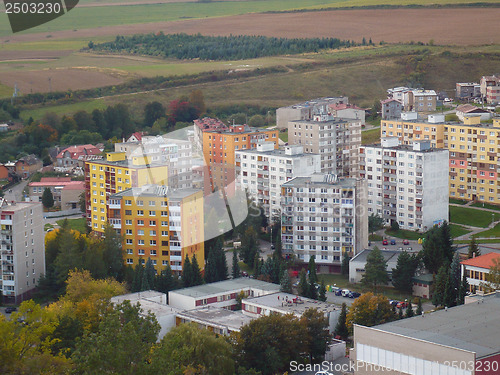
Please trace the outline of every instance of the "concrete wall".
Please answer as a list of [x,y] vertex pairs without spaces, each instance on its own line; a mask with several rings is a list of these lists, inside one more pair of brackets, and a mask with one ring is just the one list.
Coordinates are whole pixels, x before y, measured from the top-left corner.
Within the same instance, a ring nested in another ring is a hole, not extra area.
[[194,298],[180,294],[174,291],[169,291],[168,296],[169,305],[173,307],[178,308],[184,310],[188,310],[196,308],[195,302],[195,298]]
[[329,345],[326,353],[325,354],[325,360],[328,361],[333,361],[339,358],[341,358],[345,356],[346,352],[346,342],[340,340],[332,339],[332,344]]

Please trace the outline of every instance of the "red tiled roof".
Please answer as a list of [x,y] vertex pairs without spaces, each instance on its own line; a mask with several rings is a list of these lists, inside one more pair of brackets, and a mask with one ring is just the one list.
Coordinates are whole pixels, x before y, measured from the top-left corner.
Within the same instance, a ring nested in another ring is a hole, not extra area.
[[493,260],[498,259],[500,262],[500,254],[492,252],[490,253],[473,258],[466,260],[461,262],[461,264],[471,266],[487,269],[489,269],[494,265]]
[[227,129],[228,127],[221,120],[207,117],[205,117],[201,119],[197,119],[193,121],[196,126],[201,129],[205,131],[206,130],[218,130]]
[[142,139],[143,133],[141,132],[134,132],[129,138],[129,139],[133,136],[139,141],[143,140]]
[[61,151],[56,157],[57,159],[62,158],[65,152],[69,152],[70,154],[71,159],[78,159],[80,156],[85,155],[99,155],[101,152],[98,148],[90,144],[86,144],[88,145],[71,146]]
[[381,101],[381,104],[385,104],[390,102],[393,101],[399,102],[401,105],[401,102],[396,99],[392,98],[388,98],[386,99]]
[[58,186],[68,187],[66,186],[75,186],[83,184],[83,182],[81,181],[41,181],[39,182],[33,182],[29,183],[30,188],[31,187]]
[[65,186],[64,186],[63,190],[83,190],[85,189],[85,185],[84,181],[72,181],[72,183]]
[[479,107],[469,104],[463,104],[458,106],[457,105],[456,111],[458,112],[469,113],[474,111],[478,111],[484,113],[489,111],[487,111]]
[[40,182],[69,182],[71,181],[71,177],[42,177]]

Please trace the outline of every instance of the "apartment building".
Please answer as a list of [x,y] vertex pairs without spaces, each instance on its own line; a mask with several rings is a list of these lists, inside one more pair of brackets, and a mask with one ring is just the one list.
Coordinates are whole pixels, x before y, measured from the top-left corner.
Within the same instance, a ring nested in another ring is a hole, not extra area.
[[314,174],[308,177],[297,177],[282,185],[281,211],[282,217],[282,236],[283,252],[285,256],[294,254],[300,262],[307,263],[313,254],[321,272],[340,272],[340,267],[345,251],[353,255],[368,245],[368,226],[366,208],[366,180],[362,180],[350,178],[338,178],[334,175]]
[[497,105],[500,104],[500,84],[496,86],[488,86],[486,89],[486,103],[493,105]]
[[443,149],[434,149],[430,147],[430,141],[415,142],[411,145],[400,145],[398,137],[390,137],[381,139],[381,144],[362,146],[360,152],[360,177],[367,179],[368,197],[367,202],[368,214],[377,214],[384,219],[386,224],[396,221],[402,229],[427,231],[435,224],[448,220],[448,206],[449,202],[448,189],[448,151]]
[[257,145],[256,149],[252,150],[236,151],[236,160],[237,186],[247,191],[254,201],[261,205],[265,212],[266,216],[272,218],[280,214],[280,206],[281,188],[282,184],[298,176],[308,176],[314,173],[321,172],[320,161],[320,155],[314,154],[304,154],[302,145],[296,145],[286,146],[276,150],[274,142],[265,142]]
[[400,118],[396,119],[391,119],[381,120],[381,137],[398,137],[402,144],[410,144],[414,141],[430,140],[432,148],[444,148],[444,142],[445,116],[442,114],[438,114],[428,115],[426,120],[419,119],[417,112],[402,112]]
[[41,203],[29,202],[8,202],[1,198],[0,203],[1,226],[0,235],[1,240],[0,251],[1,258],[0,279],[0,289],[2,293],[4,302],[17,304],[31,297],[41,275],[45,274],[45,255],[42,207]]
[[397,100],[402,103],[404,111],[427,112],[431,112],[436,110],[437,98],[437,93],[433,90],[416,89],[407,87],[395,87],[387,90],[388,98],[392,98]]
[[381,103],[381,115],[382,119],[389,119],[400,118],[403,109],[403,105],[399,100],[392,98],[387,98],[389,99],[382,100]]
[[278,147],[278,130],[252,128],[246,125],[230,125],[227,130],[207,131],[203,131],[203,154],[205,162],[209,168],[209,181],[205,183],[205,189],[208,187],[212,189],[216,188],[223,188],[234,182],[236,176],[235,171],[235,152],[239,150],[247,150],[256,148],[257,144],[266,141],[274,143],[276,150]]
[[221,121],[222,120],[206,117],[194,120],[194,142],[193,140],[194,151],[201,153],[203,148],[203,131],[223,131],[228,129],[228,126]]
[[361,132],[362,120],[334,118],[330,115],[316,115],[310,120],[289,121],[288,126],[288,138],[289,144],[296,145],[302,145],[305,153],[319,154],[321,158],[321,173],[330,173],[345,177],[357,177],[359,158],[359,147],[361,144]]
[[[54,201],[54,205],[59,207],[63,210],[73,208],[73,203],[78,203],[78,195],[85,190],[84,183],[81,181],[72,181],[70,177],[44,177],[38,182],[31,182],[28,184],[30,201],[41,202],[43,193],[47,187],[51,191]],[[72,191],[70,199],[62,196],[68,195],[69,191]]]
[[467,83],[463,82],[465,83],[456,83],[456,90],[455,98],[459,100],[464,100],[472,98],[476,98],[481,96],[480,84],[478,83]]
[[485,291],[484,286],[489,284],[487,279],[493,265],[495,267],[495,262],[500,264],[500,253],[491,252],[461,262],[461,270],[462,278],[465,274],[469,287],[469,291],[472,293],[476,293],[476,291]]
[[497,75],[494,75],[490,76],[482,76],[480,82],[480,93],[483,98],[487,98],[487,88],[490,87],[500,86],[500,77],[495,76]]
[[327,114],[331,112],[329,106],[339,104],[349,104],[348,97],[323,97],[285,107],[278,108],[276,111],[276,120],[278,129],[287,129],[289,122],[297,120],[308,120],[312,119],[314,115],[321,114]]
[[182,139],[173,138],[169,138],[168,134],[161,136],[141,136],[139,141],[135,135],[125,142],[115,143],[115,152],[125,152],[126,159],[139,158],[147,156],[151,163],[155,163],[165,165],[168,170],[168,186],[175,189],[188,188],[192,187],[192,162],[193,158],[192,143],[189,139],[188,134],[176,134]]
[[168,183],[168,166],[156,163],[151,163],[149,157],[132,157],[128,161],[125,152],[111,152],[106,154],[106,159],[89,161],[85,162],[85,184],[87,215],[87,221],[94,231],[102,233],[108,220],[108,202],[111,195],[117,193],[124,191],[132,187],[137,187],[148,184],[159,184],[164,185]]
[[110,196],[108,208],[109,222],[120,234],[124,236],[123,244],[125,263],[132,266],[145,263],[150,257],[158,273],[169,264],[173,272],[180,273],[186,254],[190,257],[196,255],[200,268],[204,269],[204,215],[203,192],[198,189],[181,189],[175,190],[165,186],[157,185],[143,185],[143,186],[131,188]]
[[500,183],[498,177],[497,165],[499,158],[497,137],[500,137],[500,119],[493,119],[493,123],[481,123],[478,115],[464,116],[464,123],[446,124],[446,135],[445,146],[450,152],[449,166],[450,170],[450,197],[468,200],[475,200],[500,204]]

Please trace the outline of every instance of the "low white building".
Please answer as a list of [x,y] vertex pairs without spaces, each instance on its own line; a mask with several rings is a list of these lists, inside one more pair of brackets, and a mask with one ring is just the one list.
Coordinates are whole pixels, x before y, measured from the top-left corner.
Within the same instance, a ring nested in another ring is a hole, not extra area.
[[487,277],[490,272],[490,268],[495,265],[495,261],[496,262],[500,263],[500,253],[492,252],[486,254],[466,260],[461,262],[462,278],[465,273],[469,286],[469,291],[473,293],[477,291],[484,291],[484,285],[488,284]]
[[284,315],[288,314],[292,314],[300,319],[307,309],[316,309],[324,314],[328,319],[330,332],[333,332],[337,323],[341,308],[333,304],[281,292],[280,292],[257,297],[244,299],[242,302],[242,310],[244,314],[253,317],[266,316],[275,313]]
[[[365,249],[359,253],[349,261],[349,282],[353,283],[357,283],[361,282],[361,279],[365,272],[365,268],[367,260],[367,256],[374,250],[370,249]],[[386,269],[390,278],[392,278],[392,269],[397,267],[397,259],[401,251],[393,250],[381,250],[382,255],[386,263]]]
[[243,314],[242,311],[233,311],[212,306],[204,306],[206,307],[182,312],[177,315],[177,325],[184,323],[188,323],[192,322],[197,324],[201,328],[207,329],[217,334],[229,336],[232,332],[239,332],[243,326],[250,323],[255,317]]
[[402,229],[426,231],[434,225],[448,219],[449,191],[448,187],[449,163],[449,150],[431,148],[430,141],[414,141],[412,145],[400,145],[397,137],[387,137],[381,139],[381,144],[362,146],[360,150],[360,177],[367,179],[368,198],[367,202],[368,214],[377,214],[384,219],[386,224],[396,221]]
[[119,304],[129,300],[132,305],[140,304],[140,307],[145,315],[149,312],[154,314],[161,328],[159,333],[158,340],[161,340],[165,334],[169,332],[172,328],[176,326],[176,316],[183,311],[167,304],[166,295],[167,294],[151,290],[145,291],[116,296],[111,298],[111,302],[114,304]]
[[257,144],[257,148],[253,150],[243,150],[235,152],[237,177],[236,182],[241,189],[247,190],[250,196],[254,201],[262,206],[265,211],[266,216],[272,218],[280,213],[280,206],[281,188],[282,184],[298,176],[309,176],[314,173],[321,171],[321,158],[319,154],[305,154],[303,146],[299,145],[291,145],[275,150],[274,147],[274,142],[265,142]]
[[175,290],[169,292],[169,304],[176,308],[184,310],[190,310],[207,306],[207,305],[234,310],[237,304],[236,298],[242,292],[247,296],[260,296],[272,293],[278,292],[280,288],[279,285],[244,277],[235,279],[228,280]]

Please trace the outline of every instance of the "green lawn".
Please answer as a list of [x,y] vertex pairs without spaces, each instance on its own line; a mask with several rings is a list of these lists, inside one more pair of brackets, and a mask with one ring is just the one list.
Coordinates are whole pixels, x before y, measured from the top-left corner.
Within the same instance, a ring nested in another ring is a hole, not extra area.
[[479,202],[476,202],[470,205],[471,206],[481,208],[483,208],[500,211],[500,206],[492,204]]
[[473,237],[479,237],[483,238],[494,237],[500,237],[500,224],[496,224],[493,228],[487,230],[473,235]]
[[454,238],[458,237],[471,232],[472,231],[468,229],[456,224],[450,224],[451,237]]
[[369,237],[369,241],[382,241],[383,239],[383,237],[377,234],[370,234]]
[[286,131],[284,132],[280,132],[279,134],[279,138],[284,142],[288,142],[288,132]]
[[450,223],[454,223],[468,225],[477,227],[481,227],[486,228],[492,221],[492,214],[495,220],[500,220],[500,213],[496,214],[493,214],[490,212],[465,207],[449,206],[450,219]]
[[449,203],[452,204],[464,205],[468,202],[467,201],[454,198],[449,198]]
[[31,117],[34,119],[41,119],[46,112],[53,112],[61,116],[67,114],[71,114],[76,112],[80,110],[91,112],[95,109],[105,109],[107,106],[103,100],[97,99],[92,100],[82,101],[77,103],[60,105],[47,107],[41,107],[32,109],[24,110],[21,112],[20,116],[22,120],[26,120]]
[[[500,244],[500,239],[480,239],[476,240],[476,243],[487,244],[485,243],[492,244]],[[454,241],[454,244],[469,244],[470,242],[470,240],[458,240]]]
[[362,144],[369,144],[376,143],[380,141],[380,128],[374,128],[368,130],[362,131]]
[[[81,233],[86,233],[85,218],[78,218],[76,219],[67,219],[70,228],[78,231]],[[61,219],[55,222],[60,226],[62,226],[65,219]]]
[[389,229],[388,229],[384,232],[389,236],[396,237],[398,238],[412,240],[417,240],[421,238],[425,237],[425,234],[413,231],[401,229],[396,232],[393,231]]

